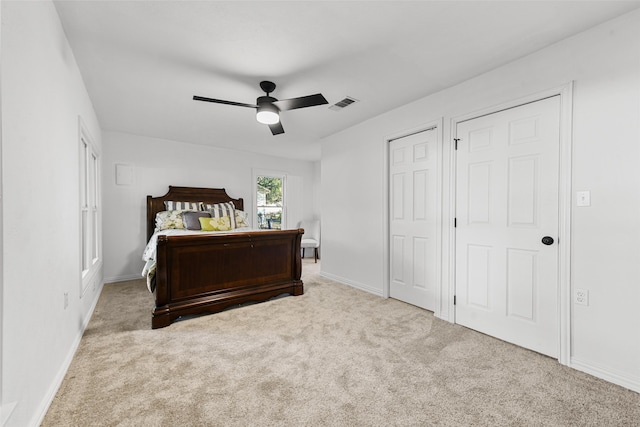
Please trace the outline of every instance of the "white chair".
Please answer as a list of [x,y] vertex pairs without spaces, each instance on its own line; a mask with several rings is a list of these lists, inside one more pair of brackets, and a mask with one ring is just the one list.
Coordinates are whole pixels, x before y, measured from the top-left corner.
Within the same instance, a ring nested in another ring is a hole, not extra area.
[[312,220],[310,221],[302,221],[299,226],[299,227],[304,229],[304,233],[302,237],[301,242],[302,257],[304,258],[306,248],[314,248],[314,262],[317,264],[320,241],[320,220]]

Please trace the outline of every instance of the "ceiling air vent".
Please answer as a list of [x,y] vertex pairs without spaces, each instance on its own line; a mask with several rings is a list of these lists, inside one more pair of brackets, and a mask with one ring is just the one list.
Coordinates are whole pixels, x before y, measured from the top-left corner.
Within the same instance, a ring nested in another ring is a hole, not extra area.
[[356,102],[358,102],[358,100],[348,96],[343,99],[335,104],[328,108],[334,111],[339,111],[352,104]]

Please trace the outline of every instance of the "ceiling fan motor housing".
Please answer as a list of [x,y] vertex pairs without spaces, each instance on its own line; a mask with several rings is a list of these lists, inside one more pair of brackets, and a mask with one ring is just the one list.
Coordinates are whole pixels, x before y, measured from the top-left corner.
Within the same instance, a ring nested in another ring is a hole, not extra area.
[[268,105],[272,105],[278,112],[279,108],[275,105],[272,104],[277,101],[277,99],[269,96],[261,96],[257,98],[256,103],[257,104],[259,108],[264,106],[268,104]]
[[274,98],[269,96],[262,96],[258,97],[256,102],[257,106],[256,119],[261,123],[271,125],[275,124],[279,122],[279,113],[280,109],[272,103],[278,100]]

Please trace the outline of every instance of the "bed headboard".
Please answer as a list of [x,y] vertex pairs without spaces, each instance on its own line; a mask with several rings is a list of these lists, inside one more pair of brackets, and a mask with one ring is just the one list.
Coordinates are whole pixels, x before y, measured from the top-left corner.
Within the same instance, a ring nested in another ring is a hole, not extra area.
[[232,201],[238,210],[243,210],[243,198],[235,199],[230,197],[224,188],[219,189],[215,188],[206,188],[184,187],[169,186],[169,190],[165,195],[157,197],[147,196],[147,240],[149,240],[153,234],[155,229],[155,218],[157,213],[165,210],[164,201],[171,201],[200,202],[211,203],[220,203]]

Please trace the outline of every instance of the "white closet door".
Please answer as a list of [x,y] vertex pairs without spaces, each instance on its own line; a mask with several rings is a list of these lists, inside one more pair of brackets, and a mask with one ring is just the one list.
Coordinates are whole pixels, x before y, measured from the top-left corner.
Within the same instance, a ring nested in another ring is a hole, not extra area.
[[458,140],[456,195],[456,323],[553,357],[558,354],[558,233],[559,227],[558,194],[559,182],[560,96],[550,98],[459,123],[455,126]]
[[437,230],[436,215],[438,206],[436,183],[438,149],[437,144],[437,131],[433,129],[391,141],[389,149],[390,228],[389,242],[390,246],[390,297],[433,311],[435,307],[436,269],[436,234]]

